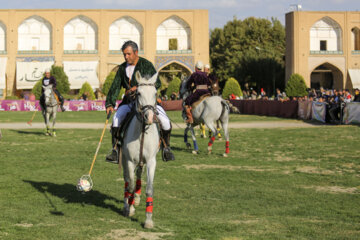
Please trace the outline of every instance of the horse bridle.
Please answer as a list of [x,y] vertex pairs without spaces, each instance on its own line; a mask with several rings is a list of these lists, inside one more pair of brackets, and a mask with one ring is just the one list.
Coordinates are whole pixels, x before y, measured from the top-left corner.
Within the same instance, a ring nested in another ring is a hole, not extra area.
[[[156,107],[156,100],[154,104],[155,105],[147,105],[141,106],[139,102],[138,97],[136,97],[136,107],[137,111],[141,116],[142,120],[144,120],[144,113],[149,110],[152,110],[157,116],[158,114]],[[138,84],[138,86],[151,86],[155,87],[155,84],[151,83],[140,83],[142,84]],[[139,94],[137,91],[136,96],[140,95]]]

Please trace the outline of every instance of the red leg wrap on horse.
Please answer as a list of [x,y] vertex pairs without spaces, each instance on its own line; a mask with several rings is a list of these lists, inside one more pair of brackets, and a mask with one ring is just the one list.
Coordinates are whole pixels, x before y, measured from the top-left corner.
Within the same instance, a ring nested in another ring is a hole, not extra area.
[[138,179],[136,182],[136,187],[135,192],[136,194],[141,195],[141,179]]
[[152,213],[153,211],[153,198],[151,197],[147,197],[146,202],[146,212],[148,212]]
[[227,153],[228,155],[229,151],[229,141],[226,141],[226,149],[225,153]]
[[129,194],[129,198],[128,203],[129,205],[133,205],[134,203],[134,194],[128,193]]
[[208,146],[212,146],[212,145],[215,140],[215,136],[212,136],[208,144]]

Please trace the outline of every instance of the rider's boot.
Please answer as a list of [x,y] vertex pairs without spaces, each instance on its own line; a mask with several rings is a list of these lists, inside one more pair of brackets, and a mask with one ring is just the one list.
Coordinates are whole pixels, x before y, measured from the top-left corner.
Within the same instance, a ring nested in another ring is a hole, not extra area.
[[175,156],[174,155],[171,151],[170,144],[170,137],[172,128],[168,129],[170,130],[161,130],[163,139],[165,144],[163,144],[163,152],[162,157],[164,162],[175,160]]
[[193,119],[191,111],[191,107],[189,106],[185,106],[186,116],[187,118],[186,123],[192,124],[193,123]]
[[65,109],[63,105],[64,105],[64,98],[60,95],[59,94],[60,107],[63,113],[65,110]]
[[111,153],[109,153],[106,157],[106,161],[112,163],[117,164],[119,163],[118,152],[119,152],[118,149],[116,135],[119,129],[119,127],[113,127],[111,128],[112,140],[112,148]]

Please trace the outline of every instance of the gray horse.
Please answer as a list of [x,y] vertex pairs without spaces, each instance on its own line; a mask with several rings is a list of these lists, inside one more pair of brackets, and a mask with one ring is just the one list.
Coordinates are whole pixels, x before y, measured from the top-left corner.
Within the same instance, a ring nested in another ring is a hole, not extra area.
[[[206,98],[193,109],[192,108],[192,112],[194,123],[192,124],[187,124],[184,134],[184,141],[189,149],[191,146],[187,139],[187,134],[190,129],[190,131],[192,136],[194,147],[193,153],[196,154],[198,153],[198,147],[195,135],[194,128],[197,124],[203,123],[211,130],[212,136],[208,144],[208,153],[210,154],[212,151],[212,146],[215,140],[215,138],[218,134],[218,130],[214,124],[218,119],[221,122],[225,137],[226,142],[225,145],[225,152],[222,156],[227,157],[229,152],[229,134],[228,130],[229,112],[229,106],[225,100],[218,96],[213,96]],[[184,101],[190,93],[186,88],[186,83],[188,79],[182,81],[180,88],[180,95]]]
[[[47,86],[43,86],[45,99],[45,109],[42,110],[42,112],[46,126],[46,135],[51,136],[51,135],[55,137],[56,136],[56,132],[54,127],[55,125],[57,111],[58,107],[58,103],[54,93],[52,84],[51,84]],[[49,121],[50,121],[52,117],[53,121],[52,126],[52,131],[50,131]]]
[[144,226],[146,228],[153,228],[154,224],[152,219],[153,203],[153,183],[156,165],[156,155],[159,150],[160,142],[159,129],[156,123],[152,122],[156,112],[156,95],[157,91],[155,87],[155,83],[157,78],[157,73],[149,79],[142,78],[139,72],[136,72],[136,78],[138,82],[137,93],[137,98],[135,103],[136,115],[129,124],[125,133],[121,150],[121,160],[122,164],[119,164],[119,168],[122,165],[125,184],[124,205],[123,211],[125,216],[133,216],[135,213],[135,206],[139,205],[141,192],[141,177],[143,168],[143,164],[146,164],[147,173],[146,200],[146,218]]

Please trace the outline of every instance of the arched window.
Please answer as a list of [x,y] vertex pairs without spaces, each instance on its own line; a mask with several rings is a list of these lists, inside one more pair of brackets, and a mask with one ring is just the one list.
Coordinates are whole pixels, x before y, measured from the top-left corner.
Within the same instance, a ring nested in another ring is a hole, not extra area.
[[109,50],[115,50],[119,51],[121,48],[124,42],[131,40],[137,43],[139,50],[143,50],[143,27],[134,19],[130,17],[126,16],[115,21],[110,25],[109,30]]
[[41,17],[37,16],[33,16],[26,19],[19,25],[18,30],[18,51],[48,51],[52,49],[52,45],[51,36],[52,28],[50,23]]
[[359,51],[360,51],[360,29],[356,27],[354,28],[353,28],[351,32],[352,32],[352,50]]
[[177,16],[172,16],[167,19],[160,24],[157,29],[157,51],[164,51],[173,50],[178,51],[187,50],[191,50],[191,30],[188,24],[183,20]]
[[96,24],[90,19],[84,16],[77,16],[71,20],[65,25],[64,30],[64,51],[72,51],[76,50],[78,51],[97,50],[97,37],[98,29]]
[[328,17],[324,17],[318,21],[311,27],[310,32],[310,51],[342,51],[342,31],[340,25],[332,19]]
[[6,51],[6,27],[0,20],[0,51],[4,51],[2,52]]

